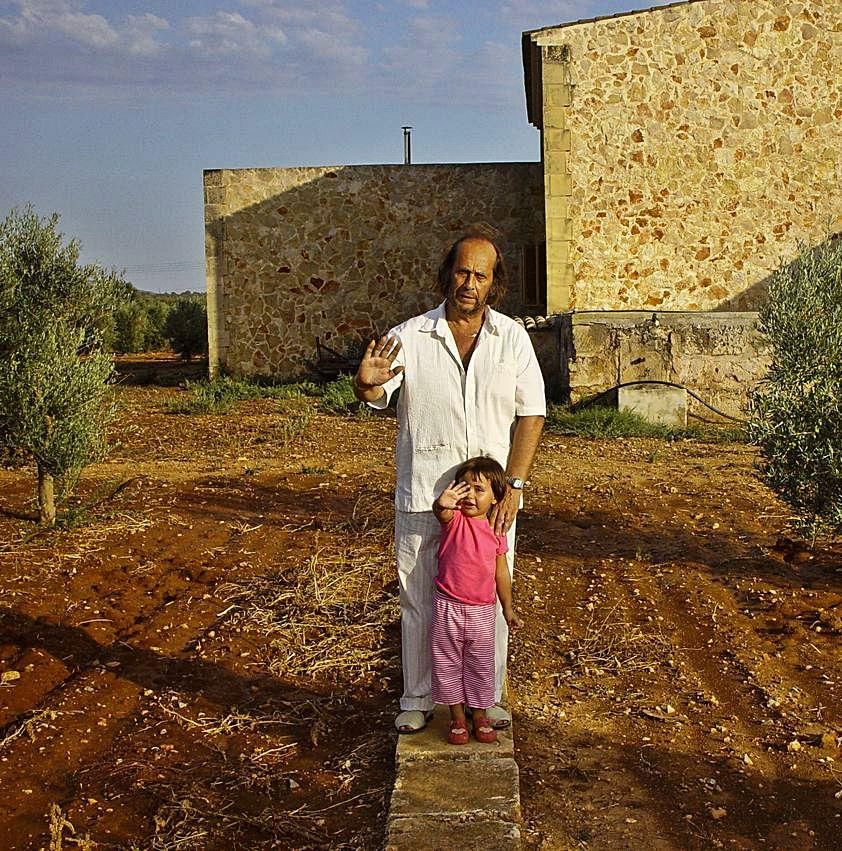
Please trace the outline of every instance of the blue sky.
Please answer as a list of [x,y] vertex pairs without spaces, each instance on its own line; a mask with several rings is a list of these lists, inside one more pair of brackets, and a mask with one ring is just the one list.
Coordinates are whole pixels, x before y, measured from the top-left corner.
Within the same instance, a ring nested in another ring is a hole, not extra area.
[[39,213],[60,212],[62,232],[81,240],[84,259],[127,270],[125,277],[141,289],[164,291],[203,290],[202,169],[218,168],[401,162],[403,124],[412,124],[414,162],[538,160],[540,135],[526,121],[519,39],[523,30],[650,5],[622,0],[464,0],[385,0],[379,3],[354,0],[256,0],[103,2],[89,0],[0,0],[0,212],[31,203]]

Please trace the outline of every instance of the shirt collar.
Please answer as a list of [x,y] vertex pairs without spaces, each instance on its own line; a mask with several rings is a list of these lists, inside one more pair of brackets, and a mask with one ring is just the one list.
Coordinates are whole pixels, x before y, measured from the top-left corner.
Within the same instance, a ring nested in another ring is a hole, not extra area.
[[[436,331],[439,337],[444,337],[447,328],[446,311],[446,300],[439,305],[425,314],[425,322],[421,329],[425,331]],[[490,333],[497,335],[499,331],[498,318],[499,314],[486,305],[483,325],[481,330],[486,329]]]

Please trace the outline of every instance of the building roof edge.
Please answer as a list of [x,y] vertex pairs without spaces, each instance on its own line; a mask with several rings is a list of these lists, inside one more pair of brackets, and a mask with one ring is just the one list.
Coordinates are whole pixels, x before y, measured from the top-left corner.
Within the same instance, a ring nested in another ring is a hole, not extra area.
[[522,37],[532,36],[553,30],[579,25],[593,23],[663,10],[686,6],[703,2],[708,2],[708,0],[677,0],[675,2],[622,12],[561,23],[523,32]]

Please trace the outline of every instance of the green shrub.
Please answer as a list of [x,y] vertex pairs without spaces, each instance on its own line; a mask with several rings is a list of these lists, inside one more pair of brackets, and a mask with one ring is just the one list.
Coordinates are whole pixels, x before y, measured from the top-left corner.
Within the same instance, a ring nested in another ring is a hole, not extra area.
[[263,384],[245,379],[225,376],[210,381],[186,382],[185,386],[189,394],[186,399],[176,401],[167,407],[171,413],[197,414],[204,413],[227,413],[237,402],[251,399],[266,398],[275,399],[281,402],[321,395],[321,388],[313,382],[305,381],[295,383],[274,385]]
[[298,400],[317,397],[320,410],[332,414],[354,414],[365,417],[368,413],[367,406],[362,405],[354,396],[351,376],[342,376],[323,386],[307,380],[291,383],[271,385],[243,378],[221,377],[211,381],[189,382],[185,385],[189,395],[170,404],[167,409],[172,413],[194,414],[207,413],[226,413],[238,402],[251,399],[264,398],[278,400],[280,410],[287,411]]
[[[104,338],[107,349],[122,354],[167,350],[173,346],[172,337],[181,345],[186,338],[190,343],[191,355],[205,350],[206,338],[205,297],[203,293],[154,293],[141,291],[126,282],[124,301],[108,319]],[[181,307],[179,313],[168,327],[169,314],[181,303],[188,303],[196,306],[188,308]]]
[[360,402],[356,397],[353,390],[352,377],[348,375],[340,375],[338,378],[324,386],[320,402],[320,407],[324,412],[334,414],[346,414],[353,413],[365,417],[369,412],[368,406]]
[[167,316],[164,330],[171,343],[173,351],[178,352],[186,361],[198,354],[207,354],[208,344],[207,312],[205,306],[194,300],[182,299],[177,302]]
[[813,536],[824,530],[842,533],[842,238],[836,237],[813,249],[803,247],[795,261],[779,268],[770,279],[768,301],[760,311],[760,327],[770,347],[771,364],[767,374],[752,396],[749,432],[750,438],[760,449],[762,474],[768,484],[794,509],[796,528]]
[[612,407],[595,405],[576,411],[572,411],[564,406],[551,404],[548,408],[546,426],[547,430],[566,435],[596,438],[642,436],[667,437],[671,431],[668,427],[650,423],[638,415],[627,411],[620,411]]
[[57,229],[58,214],[42,219],[29,207],[23,213],[13,210],[0,225],[0,442],[5,448],[3,454],[31,459],[37,467],[40,520],[45,526],[56,523],[55,495],[70,493],[83,467],[104,452],[104,431],[113,411],[112,393],[107,381],[112,373],[111,357],[102,349],[108,322],[126,294],[125,285],[118,276],[95,264],[79,265],[79,245],[73,240],[66,243]]
[[286,412],[288,415],[275,430],[275,436],[278,441],[283,444],[290,443],[307,432],[310,426],[312,417],[310,411],[293,411]]
[[712,442],[738,442],[746,439],[741,429],[731,427],[692,425],[686,427],[672,426],[650,422],[632,411],[623,411],[604,405],[593,405],[574,410],[562,405],[549,404],[545,427],[547,431],[563,435],[593,438],[612,438],[649,437],[669,440],[694,439]]
[[149,330],[149,320],[146,310],[138,301],[132,300],[119,308],[114,315],[114,325],[112,346],[114,351],[121,354],[142,352],[146,351],[146,341]]
[[[146,328],[141,351],[161,351],[167,349],[170,344],[166,331],[166,324],[170,313],[173,307],[173,303],[167,299],[171,297],[147,293],[139,293],[139,300],[145,309],[146,317]],[[203,295],[191,296],[191,300],[196,300],[203,305],[204,301]]]

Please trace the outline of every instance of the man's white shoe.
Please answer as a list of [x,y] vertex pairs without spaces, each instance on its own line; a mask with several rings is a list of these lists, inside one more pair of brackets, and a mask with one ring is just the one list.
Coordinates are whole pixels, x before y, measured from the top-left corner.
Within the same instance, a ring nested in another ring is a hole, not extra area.
[[395,720],[395,726],[398,732],[402,734],[409,734],[419,732],[424,729],[427,723],[433,716],[433,712],[429,711],[425,712],[420,710],[406,710],[399,713]]
[[493,705],[486,710],[486,714],[492,727],[496,730],[503,730],[508,729],[511,725],[511,716],[508,710],[498,704]]

